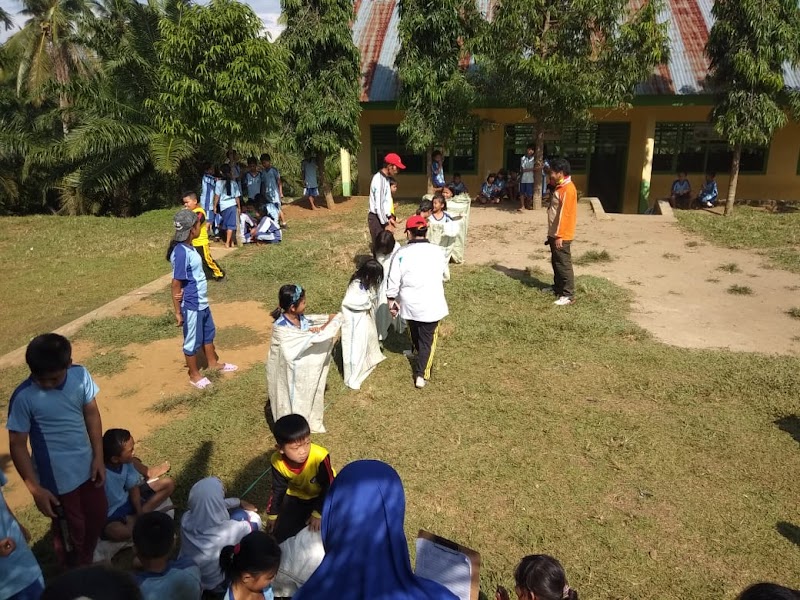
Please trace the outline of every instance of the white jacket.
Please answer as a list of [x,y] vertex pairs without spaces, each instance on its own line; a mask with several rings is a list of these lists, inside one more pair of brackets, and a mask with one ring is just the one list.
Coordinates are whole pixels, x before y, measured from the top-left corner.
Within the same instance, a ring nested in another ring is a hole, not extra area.
[[404,319],[427,323],[439,321],[449,314],[448,308],[444,293],[443,278],[446,267],[446,261],[444,249],[423,239],[411,241],[394,255],[389,272],[386,294],[388,298],[395,298],[400,306],[400,316]]

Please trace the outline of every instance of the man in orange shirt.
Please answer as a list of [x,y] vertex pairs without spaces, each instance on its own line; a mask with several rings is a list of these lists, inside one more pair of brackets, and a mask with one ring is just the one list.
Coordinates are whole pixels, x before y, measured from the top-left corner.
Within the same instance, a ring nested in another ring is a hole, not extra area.
[[547,242],[551,250],[551,260],[554,273],[554,284],[552,289],[557,298],[554,304],[560,306],[568,305],[574,303],[574,275],[571,257],[571,244],[574,238],[577,216],[577,190],[570,177],[571,169],[568,161],[560,158],[551,161],[550,167],[551,177],[556,185],[548,211],[548,237]]

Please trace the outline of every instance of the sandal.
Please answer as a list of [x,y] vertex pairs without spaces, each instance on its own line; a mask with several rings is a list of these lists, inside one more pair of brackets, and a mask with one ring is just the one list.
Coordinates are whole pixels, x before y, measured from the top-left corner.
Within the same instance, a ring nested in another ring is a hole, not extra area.
[[204,377],[196,382],[190,380],[189,384],[198,389],[202,390],[212,385],[212,382],[206,377]]
[[221,372],[226,373],[234,372],[238,370],[238,366],[228,363],[224,363],[217,369]]

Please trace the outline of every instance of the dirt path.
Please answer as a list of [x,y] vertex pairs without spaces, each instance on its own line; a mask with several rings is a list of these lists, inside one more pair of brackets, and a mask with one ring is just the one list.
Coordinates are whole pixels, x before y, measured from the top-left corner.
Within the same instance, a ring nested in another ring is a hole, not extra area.
[[[611,262],[574,268],[577,275],[590,274],[604,277],[634,292],[633,319],[664,343],[691,348],[723,348],[772,354],[800,354],[800,322],[786,314],[787,309],[800,305],[800,275],[765,267],[763,258],[751,251],[717,248],[697,237],[685,235],[675,223],[656,216],[608,215],[608,221],[595,218],[588,205],[581,203],[573,259],[590,250],[606,250],[614,258]],[[466,259],[470,263],[489,263],[512,269],[540,268],[550,276],[549,250],[543,243],[546,236],[546,211],[527,211],[520,213],[479,206],[472,209]],[[752,295],[734,295],[727,291],[732,284],[752,288]],[[740,271],[733,273],[718,269],[721,265],[735,263]]]

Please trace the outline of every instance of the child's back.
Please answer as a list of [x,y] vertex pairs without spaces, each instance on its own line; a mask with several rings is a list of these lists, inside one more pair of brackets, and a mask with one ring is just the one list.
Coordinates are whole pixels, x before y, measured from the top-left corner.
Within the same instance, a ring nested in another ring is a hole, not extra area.
[[[0,579],[0,598],[36,598],[44,589],[41,570],[29,546],[21,527],[6,504],[2,491],[0,491],[0,540],[5,540],[5,547],[0,549],[0,571],[3,575]],[[5,476],[0,470],[0,488],[7,484]]]

